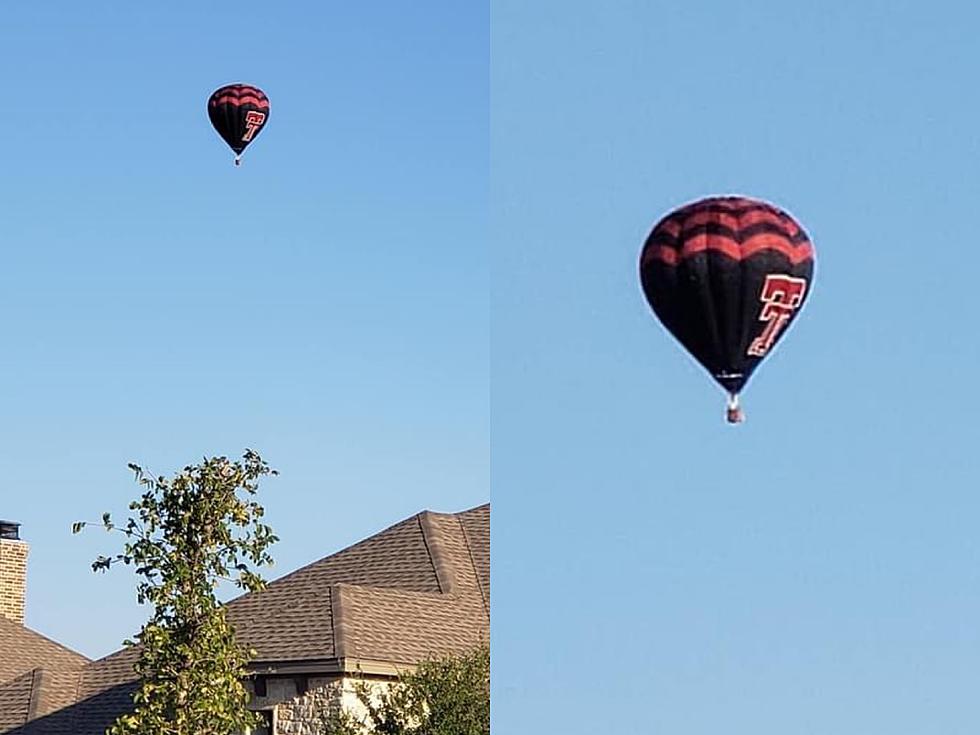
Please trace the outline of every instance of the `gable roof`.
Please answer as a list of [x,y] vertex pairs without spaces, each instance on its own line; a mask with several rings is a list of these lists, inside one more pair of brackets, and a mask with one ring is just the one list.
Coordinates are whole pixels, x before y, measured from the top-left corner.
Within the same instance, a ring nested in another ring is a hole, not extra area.
[[89,659],[19,624],[0,617],[0,715],[0,733],[38,717],[42,717],[74,703],[81,674]]
[[[292,672],[340,673],[358,670],[393,673],[398,667],[417,662],[428,655],[460,652],[489,639],[489,530],[490,508],[489,504],[458,513],[447,514],[424,511],[358,543],[279,578],[260,591],[243,595],[227,603],[228,616],[240,641],[258,652],[249,668],[258,673]],[[136,650],[124,649],[85,666],[77,683],[77,703],[72,709],[70,733],[100,735],[117,716],[131,708]],[[47,729],[15,729],[17,735],[61,732],[52,726]]]

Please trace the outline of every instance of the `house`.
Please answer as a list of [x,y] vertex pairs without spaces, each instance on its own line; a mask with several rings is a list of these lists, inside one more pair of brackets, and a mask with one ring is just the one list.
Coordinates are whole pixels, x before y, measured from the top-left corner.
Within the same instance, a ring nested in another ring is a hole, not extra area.
[[[230,600],[226,609],[240,641],[256,650],[247,682],[253,695],[251,707],[264,713],[268,735],[307,735],[316,731],[311,717],[326,706],[351,706],[353,680],[389,681],[425,656],[461,652],[489,640],[490,504],[457,513],[421,512],[367,539],[271,582],[265,589]],[[27,544],[19,538],[18,524],[0,523],[0,735],[102,735],[115,718],[131,708],[131,694],[135,688],[135,650],[125,649],[93,662],[24,626]]]

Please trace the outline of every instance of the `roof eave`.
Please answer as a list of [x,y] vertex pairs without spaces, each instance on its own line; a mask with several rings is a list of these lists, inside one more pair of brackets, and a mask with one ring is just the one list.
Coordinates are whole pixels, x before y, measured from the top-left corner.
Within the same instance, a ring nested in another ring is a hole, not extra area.
[[328,676],[375,676],[389,678],[396,678],[402,674],[413,669],[414,665],[408,662],[395,662],[349,657],[338,658],[280,661],[253,661],[248,668],[250,675],[270,676],[309,675]]

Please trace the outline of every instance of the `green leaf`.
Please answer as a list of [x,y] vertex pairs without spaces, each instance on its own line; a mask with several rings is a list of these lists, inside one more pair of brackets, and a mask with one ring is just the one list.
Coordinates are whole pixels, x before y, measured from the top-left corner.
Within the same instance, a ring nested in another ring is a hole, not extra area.
[[[152,605],[152,616],[127,646],[138,640],[139,657],[135,665],[140,684],[133,698],[135,711],[118,719],[108,731],[113,735],[171,735],[175,732],[202,733],[243,732],[257,720],[246,708],[250,697],[242,684],[252,652],[244,650],[237,642],[214,591],[218,581],[234,568],[246,589],[260,589],[266,582],[255,572],[259,562],[272,562],[267,550],[276,539],[269,527],[257,524],[264,512],[260,505],[245,503],[242,492],[254,497],[260,479],[273,471],[250,449],[239,463],[221,457],[206,459],[170,477],[146,475],[138,465],[130,464],[142,494],[128,505],[131,515],[126,522],[123,550],[111,557],[101,556],[91,565],[95,571],[106,571],[115,561],[133,565],[139,581],[135,589],[138,602]],[[114,528],[109,512],[101,516],[106,530]]]

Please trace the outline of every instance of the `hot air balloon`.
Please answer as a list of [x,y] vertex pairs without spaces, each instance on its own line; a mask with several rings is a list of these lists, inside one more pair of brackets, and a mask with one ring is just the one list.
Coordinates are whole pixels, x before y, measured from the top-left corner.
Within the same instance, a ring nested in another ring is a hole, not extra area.
[[662,323],[728,393],[727,420],[736,424],[744,419],[739,403],[739,394],[758,365],[780,341],[800,311],[811,290],[815,251],[804,229],[790,215],[772,204],[743,197],[710,197],[681,207],[660,219],[645,242],[640,259],[640,277],[646,299]]
[[212,124],[218,133],[236,154],[235,165],[239,165],[242,153],[261,131],[268,120],[270,109],[269,99],[258,87],[242,84],[232,84],[220,88],[211,95],[208,102],[208,113]]

